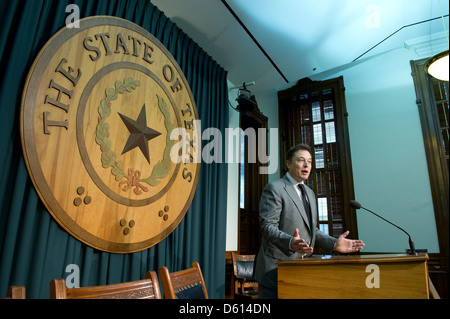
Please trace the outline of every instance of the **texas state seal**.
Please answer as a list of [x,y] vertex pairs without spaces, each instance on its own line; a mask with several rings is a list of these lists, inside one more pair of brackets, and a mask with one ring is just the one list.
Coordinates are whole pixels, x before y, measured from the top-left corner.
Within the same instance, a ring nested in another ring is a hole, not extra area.
[[[39,196],[55,220],[68,232],[82,242],[99,250],[116,253],[130,253],[151,247],[169,235],[183,219],[193,199],[199,175],[200,163],[195,161],[174,161],[172,156],[178,140],[170,136],[173,131],[180,128],[187,132],[189,141],[198,141],[202,138],[194,127],[198,114],[189,85],[179,66],[168,50],[149,32],[132,22],[114,17],[96,16],[79,20],[79,28],[63,28],[48,41],[38,55],[28,74],[22,99],[21,120],[21,139],[26,165]],[[193,143],[186,147],[193,152]]]

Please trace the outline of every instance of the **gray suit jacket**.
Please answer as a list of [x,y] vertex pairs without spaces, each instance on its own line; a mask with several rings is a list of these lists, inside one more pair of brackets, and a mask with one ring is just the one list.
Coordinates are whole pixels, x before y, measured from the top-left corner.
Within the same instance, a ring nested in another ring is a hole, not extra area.
[[264,188],[260,202],[259,212],[262,241],[261,246],[257,255],[255,266],[255,279],[264,287],[276,290],[277,284],[277,268],[276,261],[283,260],[301,259],[301,255],[290,250],[290,242],[296,229],[298,227],[300,236],[313,247],[320,247],[330,253],[333,251],[334,245],[337,239],[324,233],[317,228],[317,206],[314,192],[310,188],[306,186],[307,194],[311,207],[312,217],[312,225],[309,224],[308,218],[306,212],[293,184],[286,175],[281,179],[269,184]]

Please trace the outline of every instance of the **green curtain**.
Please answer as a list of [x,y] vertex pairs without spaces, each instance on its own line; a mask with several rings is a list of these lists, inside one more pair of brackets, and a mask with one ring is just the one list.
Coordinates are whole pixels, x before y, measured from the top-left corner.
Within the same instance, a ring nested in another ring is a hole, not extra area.
[[80,269],[80,286],[86,286],[107,284],[143,279],[147,270],[156,270],[165,264],[171,272],[191,267],[193,261],[200,262],[210,298],[223,298],[225,289],[225,235],[227,179],[227,165],[215,163],[209,164],[202,163],[197,190],[186,216],[172,234],[158,244],[146,250],[130,254],[114,254],[98,251],[78,241],[61,228],[51,216],[37,195],[27,171],[22,154],[19,125],[21,97],[27,73],[39,51],[52,35],[65,26],[67,4],[73,3],[79,6],[81,18],[96,15],[109,15],[127,19],[145,28],[163,43],[177,60],[191,87],[203,128],[208,127],[218,128],[223,132],[228,123],[228,99],[226,79],[226,71],[221,67],[161,12],[147,0],[84,0],[74,1],[52,0],[0,1],[0,159],[0,297],[5,296],[8,285],[25,285],[27,298],[49,298],[49,280],[56,278],[64,278],[69,274],[65,272],[67,264],[77,264]]

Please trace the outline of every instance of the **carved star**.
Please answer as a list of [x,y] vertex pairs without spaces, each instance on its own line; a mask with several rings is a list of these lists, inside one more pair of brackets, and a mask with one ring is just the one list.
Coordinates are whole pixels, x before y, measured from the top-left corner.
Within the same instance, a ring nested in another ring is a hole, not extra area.
[[145,104],[144,104],[138,116],[137,120],[133,120],[130,118],[120,113],[118,113],[121,118],[129,131],[130,135],[122,152],[123,154],[137,147],[139,147],[142,153],[150,164],[148,141],[160,135],[161,133],[154,130],[147,126],[146,119],[146,115]]

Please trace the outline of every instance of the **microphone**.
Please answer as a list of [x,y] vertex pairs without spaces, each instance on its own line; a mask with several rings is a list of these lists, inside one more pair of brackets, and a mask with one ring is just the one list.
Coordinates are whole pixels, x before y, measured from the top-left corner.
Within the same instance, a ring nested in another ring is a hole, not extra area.
[[416,249],[415,248],[414,243],[410,235],[405,230],[391,222],[381,216],[366,208],[362,207],[362,205],[358,202],[354,200],[350,200],[349,203],[352,208],[357,209],[361,209],[361,208],[371,213],[385,221],[394,226],[402,231],[408,236],[409,240],[409,244],[410,248],[408,252],[408,250],[405,251],[409,254],[412,255],[417,255]]

